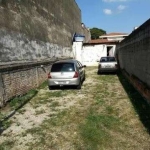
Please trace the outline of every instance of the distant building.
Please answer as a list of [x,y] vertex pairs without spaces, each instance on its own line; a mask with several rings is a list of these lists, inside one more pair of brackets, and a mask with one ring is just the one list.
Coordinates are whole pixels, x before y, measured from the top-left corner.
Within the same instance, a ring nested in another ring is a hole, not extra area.
[[120,41],[119,42],[121,41],[129,35],[126,33],[108,33],[110,34],[106,34],[99,37],[101,39],[106,39],[108,41],[114,41],[112,42],[116,41]]
[[85,65],[93,66],[97,65],[97,61],[100,60],[101,57],[106,56],[115,56],[116,54],[116,45],[120,42],[129,35],[126,33],[108,33],[110,34],[106,34],[99,37],[99,39],[91,40],[87,43],[84,43],[82,49],[81,57],[82,63],[87,64]]

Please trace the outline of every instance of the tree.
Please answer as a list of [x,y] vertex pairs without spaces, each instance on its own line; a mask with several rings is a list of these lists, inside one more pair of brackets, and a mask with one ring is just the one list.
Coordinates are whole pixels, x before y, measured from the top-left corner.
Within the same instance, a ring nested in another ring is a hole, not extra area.
[[91,30],[90,28],[91,35],[91,39],[99,39],[99,35],[100,36],[104,34],[106,34],[106,31],[101,29],[96,28],[92,28]]

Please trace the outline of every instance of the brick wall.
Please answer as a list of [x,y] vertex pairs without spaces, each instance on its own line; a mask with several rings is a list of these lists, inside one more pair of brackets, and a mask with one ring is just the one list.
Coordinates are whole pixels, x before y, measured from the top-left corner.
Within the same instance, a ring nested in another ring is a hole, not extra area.
[[[30,63],[20,65],[4,66],[2,67],[4,68],[0,68],[0,106],[3,106],[7,101],[16,96],[22,95],[29,91],[30,90],[36,88],[47,79],[47,75],[50,69],[51,65],[54,61],[48,62]],[[44,69],[40,66],[43,65],[44,67]]]
[[[142,82],[144,88],[146,89],[150,88],[150,46],[150,19],[144,23],[137,29],[134,31],[124,40],[118,45],[117,46],[117,50],[118,58],[121,69],[122,69],[127,72],[132,82],[134,77],[134,84],[137,88],[138,89]],[[141,90],[143,94],[144,96],[144,91],[142,90]],[[150,95],[148,99],[150,100]],[[140,84],[140,85],[138,84],[139,82]]]

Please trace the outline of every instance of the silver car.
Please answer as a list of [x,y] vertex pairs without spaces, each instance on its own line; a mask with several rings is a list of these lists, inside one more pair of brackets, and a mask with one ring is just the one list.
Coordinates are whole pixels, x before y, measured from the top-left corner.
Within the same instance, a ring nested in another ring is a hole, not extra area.
[[52,66],[48,75],[48,83],[49,89],[53,89],[51,88],[58,86],[60,87],[65,86],[76,86],[77,89],[81,89],[82,82],[85,80],[85,67],[87,66],[80,64],[82,63],[76,60],[72,59],[70,60],[63,60],[55,62]]
[[109,57],[101,57],[100,61],[98,65],[98,74],[102,73],[103,72],[117,72],[118,71],[118,67],[117,62],[115,58],[116,57],[111,57],[107,56]]

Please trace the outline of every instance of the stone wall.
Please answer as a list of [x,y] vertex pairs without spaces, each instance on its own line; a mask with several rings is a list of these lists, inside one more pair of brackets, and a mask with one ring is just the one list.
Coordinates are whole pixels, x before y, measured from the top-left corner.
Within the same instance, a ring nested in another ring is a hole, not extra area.
[[86,42],[90,37],[90,33],[86,28],[82,28],[81,23],[81,12],[78,6],[74,0],[57,1],[51,0],[0,0],[0,62],[2,63],[6,62],[42,60],[47,58],[58,57],[65,57],[72,56],[72,37],[76,31],[76,33],[84,34],[86,37]]
[[[142,86],[148,89],[150,88],[150,47],[150,19],[149,19],[137,29],[134,31],[124,40],[117,46],[117,51],[119,62],[121,69],[125,71],[129,75],[130,79],[134,79],[134,83],[136,87],[137,86],[144,85]],[[149,95],[149,101],[150,99],[150,93]],[[135,81],[136,79],[137,83]]]

